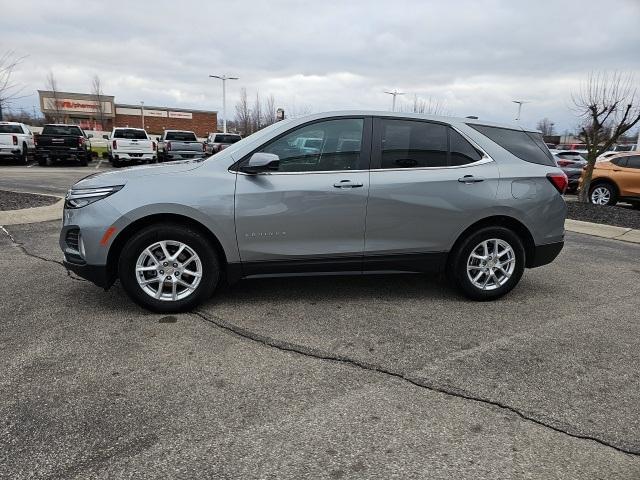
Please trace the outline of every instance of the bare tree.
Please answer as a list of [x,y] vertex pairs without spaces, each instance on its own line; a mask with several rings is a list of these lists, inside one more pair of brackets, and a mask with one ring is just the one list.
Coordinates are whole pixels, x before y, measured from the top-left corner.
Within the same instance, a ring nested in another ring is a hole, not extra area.
[[635,126],[640,120],[640,100],[637,96],[637,88],[634,76],[630,74],[615,73],[594,73],[590,74],[579,90],[572,95],[574,107],[581,120],[578,137],[587,145],[587,165],[583,177],[581,190],[579,196],[580,201],[588,203],[588,198],[593,170],[597,157],[612,147],[620,137]]
[[23,61],[25,57],[17,57],[14,51],[8,51],[0,55],[0,121],[3,121],[3,110],[8,110],[8,108],[14,100],[22,98],[21,94],[23,87],[14,82],[12,78],[15,68]]
[[96,102],[96,112],[97,120],[99,121],[101,130],[104,130],[106,126],[105,123],[104,100],[104,93],[102,89],[102,85],[100,77],[97,74],[93,76],[92,83],[92,93]]
[[536,128],[541,132],[543,136],[550,136],[554,135],[554,122],[551,121],[546,117],[538,121]]
[[260,98],[259,91],[256,92],[256,97],[253,109],[251,110],[251,114],[252,122],[251,120],[252,133],[257,131],[262,128],[262,107]]
[[240,92],[240,98],[235,106],[236,112],[236,117],[235,119],[238,129],[243,136],[248,136],[251,132],[251,112],[248,103],[246,88],[243,87]]
[[[415,95],[414,94],[413,103],[408,111],[415,113],[421,113],[433,115],[446,115],[447,113],[444,102],[430,97],[426,100]],[[403,108],[401,106],[401,111]]]
[[275,97],[271,94],[265,99],[263,111],[263,118],[262,122],[264,127],[271,125],[277,121],[277,114],[275,104]]
[[53,100],[53,109],[55,113],[54,116],[54,122],[58,123],[62,121],[62,111],[60,103],[60,99],[57,80],[53,72],[54,71],[50,71],[46,79],[46,88],[52,92]]

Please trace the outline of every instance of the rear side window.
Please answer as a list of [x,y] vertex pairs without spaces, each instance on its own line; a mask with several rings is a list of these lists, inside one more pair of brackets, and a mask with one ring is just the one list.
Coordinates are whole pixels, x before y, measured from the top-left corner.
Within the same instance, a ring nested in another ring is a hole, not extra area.
[[413,121],[389,119],[381,119],[381,169],[402,168],[439,167],[447,165],[448,148],[447,139],[447,127],[443,125],[417,121]]
[[21,125],[0,125],[0,133],[11,134],[22,134],[23,132],[20,126]]
[[76,126],[54,125],[44,125],[42,133],[44,135],[58,135],[62,136],[66,135],[71,136],[83,136],[83,133],[80,128]]
[[550,166],[556,166],[555,162],[540,134],[531,132],[482,125],[468,124],[468,125],[481,133],[514,155],[523,160],[532,163]]
[[196,135],[192,132],[166,132],[166,140],[181,141],[197,141]]
[[483,154],[477,150],[455,130],[450,128],[450,153],[451,151],[450,164],[454,166],[464,165],[482,160]]
[[120,139],[128,139],[147,140],[147,136],[145,131],[134,129],[116,129],[113,134],[113,138]]
[[629,157],[618,157],[610,160],[611,163],[618,166],[625,167],[627,166],[627,158]]

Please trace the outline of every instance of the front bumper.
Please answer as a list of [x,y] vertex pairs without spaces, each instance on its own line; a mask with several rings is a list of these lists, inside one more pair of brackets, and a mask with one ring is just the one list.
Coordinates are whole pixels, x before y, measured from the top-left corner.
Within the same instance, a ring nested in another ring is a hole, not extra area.
[[106,290],[113,286],[114,280],[108,272],[107,266],[103,265],[94,265],[74,263],[69,261],[65,258],[63,262],[65,268],[83,278]]
[[534,247],[533,254],[530,258],[527,258],[526,268],[533,268],[545,265],[550,263],[558,256],[564,245],[564,241],[542,245],[538,245]]

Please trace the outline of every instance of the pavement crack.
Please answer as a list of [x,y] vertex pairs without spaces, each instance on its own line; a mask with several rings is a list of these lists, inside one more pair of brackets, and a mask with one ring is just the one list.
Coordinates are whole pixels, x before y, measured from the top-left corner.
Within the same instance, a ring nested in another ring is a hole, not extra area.
[[61,261],[51,259],[29,252],[24,245],[16,240],[13,236],[4,226],[0,225],[0,229],[7,237],[10,241],[13,247],[18,249],[25,255],[29,257],[37,259],[43,261],[56,264],[63,267],[66,271],[68,276],[74,280],[79,281],[86,281],[73,275],[71,271],[67,269]]
[[499,408],[511,412],[524,420],[577,439],[592,441],[601,445],[629,455],[640,456],[640,449],[616,445],[606,440],[590,435],[580,433],[572,430],[570,426],[555,424],[537,418],[530,413],[504,403],[479,396],[461,389],[446,385],[440,385],[428,379],[413,377],[399,371],[394,371],[384,367],[359,360],[343,355],[327,352],[279,340],[256,333],[227,321],[215,315],[193,310],[192,314],[201,319],[237,336],[281,351],[294,353],[315,359],[345,364],[358,368],[400,379],[417,387],[449,396],[484,404]]

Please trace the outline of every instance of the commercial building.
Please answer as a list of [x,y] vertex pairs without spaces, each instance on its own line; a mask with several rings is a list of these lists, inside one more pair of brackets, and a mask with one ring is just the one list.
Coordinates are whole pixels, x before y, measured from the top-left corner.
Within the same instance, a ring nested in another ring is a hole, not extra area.
[[48,121],[72,124],[78,125],[87,130],[109,131],[114,127],[144,127],[150,135],[161,135],[165,129],[178,129],[194,131],[199,137],[205,137],[211,132],[215,132],[217,127],[217,111],[211,111],[166,107],[139,105],[116,104],[113,96],[105,95],[97,96],[89,94],[66,92],[39,91],[40,107]]

